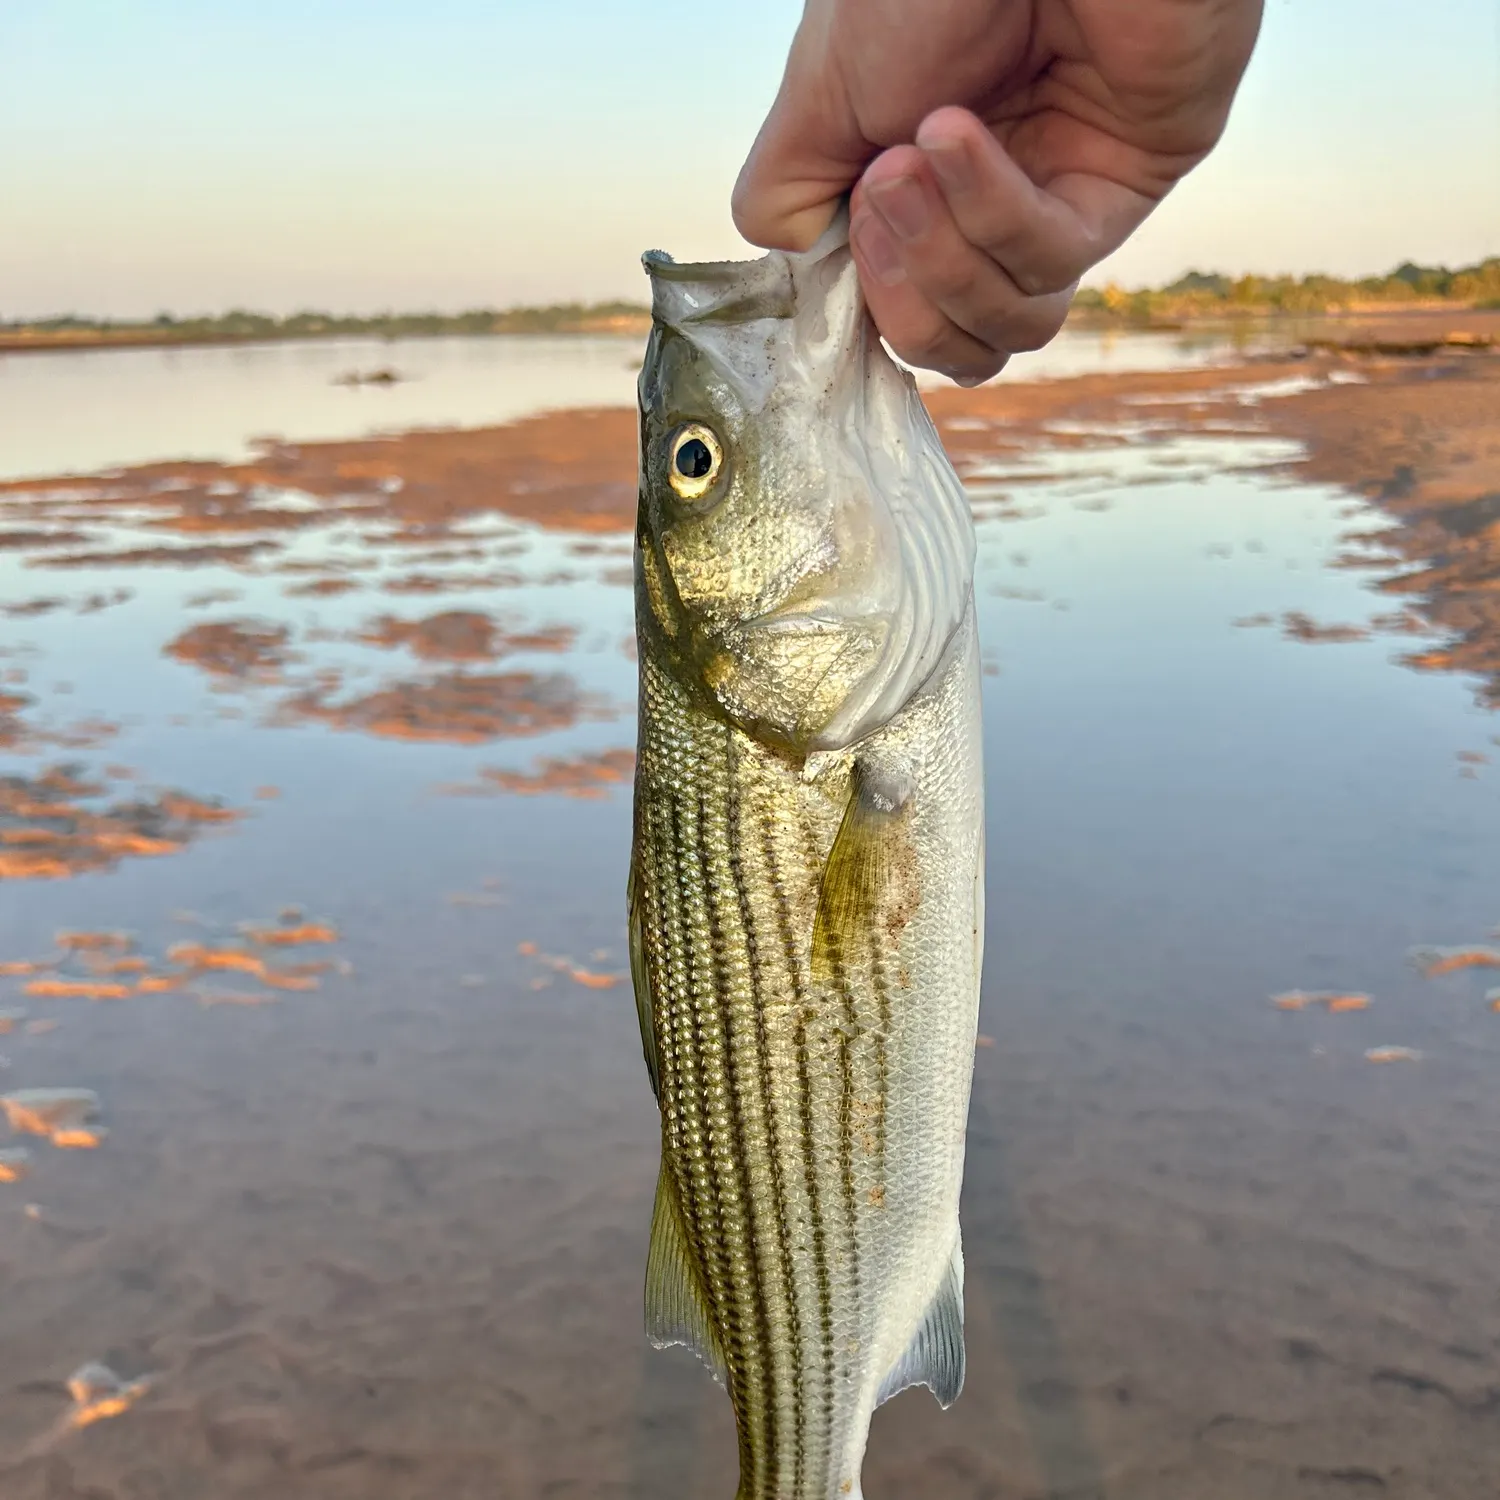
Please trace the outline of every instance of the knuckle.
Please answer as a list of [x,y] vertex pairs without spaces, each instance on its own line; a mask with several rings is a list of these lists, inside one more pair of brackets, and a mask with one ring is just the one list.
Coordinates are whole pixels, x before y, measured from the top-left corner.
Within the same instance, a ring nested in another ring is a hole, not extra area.
[[[1068,289],[1075,279],[1075,275],[1070,268],[1060,266],[1046,267],[1030,267],[1022,265],[1014,269],[1007,268],[1012,281],[1026,296],[1039,297],[1055,295]],[[1001,264],[1005,264],[1003,257],[997,257]]]
[[883,328],[882,332],[898,355],[907,362],[925,368],[942,369],[953,356],[954,331],[945,318],[934,310],[931,316],[907,317],[900,325]]
[[1035,352],[1045,347],[1055,336],[1057,329],[1047,330],[1026,329],[1018,332],[1003,340],[1012,353]]
[[968,361],[943,371],[958,384],[967,387],[979,386],[1003,371],[1009,357],[997,355],[991,359],[980,361]]
[[987,344],[1014,353],[1035,351],[1046,346],[1060,331],[1066,318],[1068,303],[1066,298],[1051,297],[1029,301],[1000,311],[996,315],[983,321],[978,334]]
[[922,281],[929,296],[941,303],[969,306],[993,299],[995,272],[976,257],[953,257],[935,261],[923,271]]
[[991,224],[975,236],[975,243],[1004,273],[1021,294],[1032,297],[1050,296],[1068,289],[1087,267],[1073,246],[1056,242],[1056,237],[1039,234],[1033,230],[1012,225]]
[[731,216],[736,228],[743,232],[748,227],[755,227],[760,214],[762,196],[759,189],[757,165],[753,152],[743,165],[732,188],[730,200]]
[[910,331],[904,336],[891,341],[902,358],[911,363],[927,368],[943,368],[950,354],[950,337],[944,329],[933,327]]
[[1002,339],[996,339],[1012,352],[1033,352],[1046,346],[1057,334],[1062,326],[1061,319],[1050,319],[1045,322],[1030,320],[1012,324]]
[[730,205],[732,221],[737,231],[744,235],[748,229],[752,227],[753,207],[750,195],[741,178],[735,185],[731,193]]

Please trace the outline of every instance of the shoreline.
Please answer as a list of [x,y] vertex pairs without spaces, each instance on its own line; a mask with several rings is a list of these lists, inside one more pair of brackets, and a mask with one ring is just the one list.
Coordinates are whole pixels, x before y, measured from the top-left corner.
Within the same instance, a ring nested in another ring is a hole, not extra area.
[[11,355],[114,352],[128,350],[179,350],[357,343],[397,344],[455,339],[511,339],[524,340],[592,338],[632,339],[644,336],[650,326],[649,317],[636,324],[539,330],[452,331],[391,333],[340,331],[324,334],[248,335],[209,335],[201,337],[170,337],[145,331],[117,336],[90,333],[37,336],[0,333],[0,358]]
[[[1076,309],[1064,326],[1065,332],[1221,337],[1228,339],[1257,336],[1331,345],[1387,342],[1500,348],[1500,308],[1425,305],[1379,309],[1368,306],[1311,314],[1248,310],[1242,314],[1193,317],[1169,321],[1145,321]],[[145,326],[114,330],[0,331],[0,356],[40,353],[104,352],[119,350],[219,348],[348,342],[395,344],[450,339],[643,338],[651,327],[649,313],[567,322],[555,328],[514,328],[388,332],[347,330],[235,333],[175,334]]]

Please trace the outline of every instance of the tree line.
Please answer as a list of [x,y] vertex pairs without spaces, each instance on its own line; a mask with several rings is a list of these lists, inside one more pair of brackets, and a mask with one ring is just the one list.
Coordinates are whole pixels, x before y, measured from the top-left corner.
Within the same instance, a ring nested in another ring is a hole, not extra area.
[[649,308],[628,302],[572,303],[509,309],[473,309],[455,313],[424,312],[347,315],[305,310],[284,317],[240,309],[212,316],[180,317],[164,312],[149,320],[111,319],[69,314],[44,318],[0,321],[0,333],[62,342],[94,336],[99,339],[152,343],[313,339],[345,336],[396,338],[420,336],[605,332],[637,327],[649,318]]
[[[396,338],[456,335],[640,332],[649,320],[648,306],[616,301],[497,309],[482,308],[453,313],[424,312],[345,315],[309,310],[281,316],[239,309],[215,316],[177,317],[166,311],[149,320],[105,319],[73,314],[38,319],[0,320],[0,345],[91,343],[192,343],[356,337]],[[1500,310],[1500,255],[1460,269],[1405,263],[1386,275],[1348,280],[1319,274],[1302,276],[1228,275],[1192,270],[1164,287],[1129,290],[1115,283],[1079,290],[1074,307],[1083,315],[1150,323],[1251,314],[1318,314],[1353,309],[1429,305]]]
[[1500,255],[1460,269],[1404,263],[1388,274],[1348,280],[1320,274],[1301,276],[1228,275],[1191,271],[1164,287],[1128,290],[1111,281],[1102,288],[1083,288],[1074,303],[1080,311],[1143,321],[1160,321],[1243,314],[1316,314],[1363,308],[1394,308],[1438,303],[1449,307],[1500,310]]

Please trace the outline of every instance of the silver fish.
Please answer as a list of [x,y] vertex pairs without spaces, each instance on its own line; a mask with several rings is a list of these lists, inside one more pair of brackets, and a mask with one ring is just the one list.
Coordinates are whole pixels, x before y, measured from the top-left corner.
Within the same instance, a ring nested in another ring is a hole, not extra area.
[[662,1157],[648,1261],[645,1317],[652,1342],[693,1348],[728,1388],[739,1432],[739,1500],[857,1500],[870,1418],[882,1400],[923,1383],[947,1406],[964,1381],[963,1266],[958,1214],[977,1019],[983,924],[983,830],[979,670],[972,593],[975,542],[968,502],[911,380],[886,354],[867,317],[843,230],[836,228],[809,254],[690,266],[650,252],[654,325],[640,382],[640,496],[635,563],[640,672],[639,747],[629,908],[632,966],[643,1044],[661,1115]]

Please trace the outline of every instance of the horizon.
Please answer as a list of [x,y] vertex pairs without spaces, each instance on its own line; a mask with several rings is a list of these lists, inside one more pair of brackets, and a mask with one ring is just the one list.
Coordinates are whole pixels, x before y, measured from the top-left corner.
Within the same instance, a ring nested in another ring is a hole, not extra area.
[[[325,317],[337,320],[375,320],[428,317],[454,319],[467,315],[509,316],[544,313],[574,313],[585,315],[649,312],[649,299],[614,298],[596,301],[567,297],[552,302],[491,305],[348,308],[299,306],[280,313],[252,307],[230,307],[179,312],[165,307],[147,315],[124,316],[96,315],[86,310],[68,309],[8,320],[0,308],[0,327],[33,326],[74,321],[84,324],[150,324],[154,322],[177,325],[242,316],[287,322],[301,317]],[[1251,270],[1240,274],[1267,282],[1331,280],[1345,285],[1395,280],[1403,270],[1456,274],[1500,261],[1500,253],[1467,265],[1429,265],[1406,258],[1388,270],[1339,277],[1317,269],[1304,272]],[[1218,269],[1189,266],[1170,281],[1149,286],[1124,286],[1125,291],[1171,292],[1180,283],[1194,278],[1236,279]],[[1089,277],[1086,286],[1099,284]]]
[[[722,5],[660,0],[648,29],[599,0],[567,0],[548,11],[485,8],[470,0],[439,0],[418,16],[379,0],[348,23],[335,7],[230,0],[206,17],[182,0],[153,0],[131,12],[106,0],[21,1],[0,15],[0,129],[19,145],[0,157],[0,197],[14,207],[0,255],[0,320],[69,316],[125,321],[219,315],[197,309],[253,309],[278,318],[314,308],[341,316],[379,316],[342,309],[508,309],[645,300],[638,250],[662,242],[684,258],[745,258],[754,254],[729,225],[728,190],[776,84],[800,6],[772,0],[753,19]],[[1500,173],[1474,174],[1470,162],[1500,160],[1500,11],[1488,0],[1455,0],[1415,28],[1396,0],[1373,0],[1357,15],[1293,14],[1288,0],[1268,8],[1262,40],[1220,149],[1172,194],[1134,239],[1085,278],[1085,285],[1165,286],[1195,267],[1226,275],[1371,277],[1371,265],[1472,265],[1500,252]],[[536,58],[566,58],[567,69],[536,65]]]

